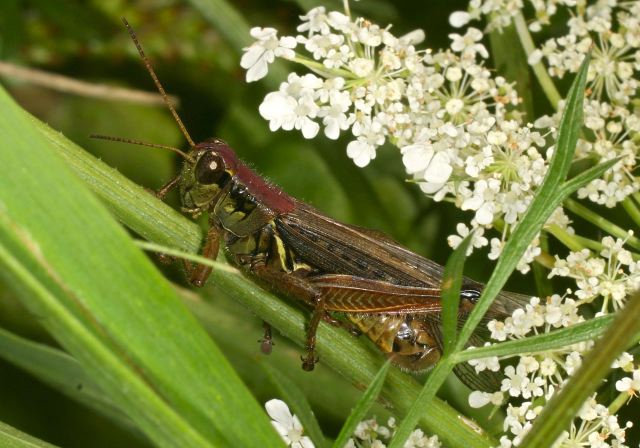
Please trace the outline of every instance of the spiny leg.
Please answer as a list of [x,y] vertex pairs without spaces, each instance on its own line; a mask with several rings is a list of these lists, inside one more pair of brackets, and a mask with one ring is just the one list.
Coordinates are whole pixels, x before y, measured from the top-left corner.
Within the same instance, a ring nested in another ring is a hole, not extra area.
[[319,360],[319,356],[316,355],[315,351],[317,330],[320,320],[322,320],[326,313],[324,306],[324,300],[322,296],[318,296],[311,318],[308,324],[305,346],[306,356],[301,357],[303,370],[308,371],[312,371]]
[[363,333],[357,326],[350,322],[343,320],[338,319],[332,316],[329,312],[325,311],[323,317],[322,315],[322,320],[327,323],[335,327],[342,328],[350,333],[355,336],[359,336]]
[[261,352],[267,355],[271,354],[274,344],[272,336],[272,330],[271,325],[266,322],[263,322],[264,335],[262,339],[258,340],[261,344]]
[[298,276],[275,269],[263,263],[248,267],[259,278],[268,283],[274,288],[289,296],[296,298],[314,307],[311,319],[307,327],[305,347],[306,354],[302,358],[302,368],[307,371],[313,370],[314,366],[318,359],[315,353],[316,337],[317,328],[321,319],[324,319],[327,314],[323,306],[324,301],[320,292],[313,284],[306,279]]
[[[189,262],[185,260],[184,263],[190,283],[198,287],[202,287],[205,283],[212,271],[212,267],[204,265],[198,264],[194,266]],[[214,260],[216,259],[218,254],[221,236],[221,230],[216,226],[211,225],[208,230],[206,240],[202,252],[202,256]]]
[[157,191],[153,192],[156,197],[161,200],[165,197],[167,193],[176,187],[179,183],[181,179],[181,178],[180,174],[169,181],[159,189]]
[[[148,192],[154,195],[157,199],[163,200],[167,193],[177,186],[181,180],[181,176],[176,176],[166,183],[160,189],[156,191],[151,189],[145,188]],[[175,257],[160,253],[158,253],[157,257],[160,262],[164,264],[170,264],[175,261]]]

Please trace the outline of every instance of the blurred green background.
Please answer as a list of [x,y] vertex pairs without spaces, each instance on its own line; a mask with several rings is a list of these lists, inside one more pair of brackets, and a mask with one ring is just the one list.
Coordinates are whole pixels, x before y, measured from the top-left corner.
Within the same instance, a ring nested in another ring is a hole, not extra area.
[[[415,251],[443,264],[450,252],[445,237],[455,231],[455,224],[469,219],[449,204],[434,204],[406,179],[397,148],[381,148],[376,159],[365,169],[357,169],[346,155],[347,138],[332,142],[322,137],[306,142],[298,132],[271,132],[256,110],[267,92],[276,88],[289,67],[277,64],[269,78],[248,86],[239,63],[242,47],[249,44],[249,26],[274,26],[283,34],[294,34],[299,15],[319,3],[304,0],[267,2],[245,0],[227,4],[211,0],[109,0],[3,0],[0,4],[0,61],[62,75],[94,85],[130,88],[154,93],[154,87],[119,17],[125,16],[135,30],[167,91],[179,100],[178,111],[195,141],[214,136],[223,138],[256,170],[294,196],[308,202],[337,219],[386,232]],[[88,97],[26,82],[19,76],[2,76],[1,81],[23,107],[141,185],[156,189],[179,169],[179,159],[171,152],[89,139],[92,132],[182,147],[186,143],[163,104],[145,105],[120,99]],[[145,439],[91,411],[0,359],[0,420],[57,445],[71,446],[147,446]],[[267,378],[254,373],[251,365],[260,358],[256,341],[261,335],[260,322],[215,291],[220,313],[201,317],[215,326],[214,337],[262,402],[276,395]],[[359,394],[324,367],[309,375],[299,371],[298,350],[276,336],[276,353],[267,362],[285,369],[308,397],[327,434],[334,435]],[[451,29],[446,18],[454,10],[464,9],[465,2],[374,1],[352,2],[352,10],[384,26],[391,23],[397,36],[418,28],[426,30],[426,47],[446,47]],[[54,344],[37,324],[37,319],[29,315],[0,288],[0,325],[32,339]],[[485,280],[491,268],[482,254],[475,254],[467,264],[469,277]],[[447,399],[464,408],[465,394],[450,392],[461,386],[452,379]],[[532,283],[516,274],[514,290],[533,293]],[[162,268],[179,284],[185,284],[181,271],[175,267]],[[344,391],[334,403],[321,399],[329,388]],[[329,9],[341,10],[341,1],[322,2]],[[177,207],[178,199],[173,193],[167,200]],[[198,315],[197,300],[192,303]]]

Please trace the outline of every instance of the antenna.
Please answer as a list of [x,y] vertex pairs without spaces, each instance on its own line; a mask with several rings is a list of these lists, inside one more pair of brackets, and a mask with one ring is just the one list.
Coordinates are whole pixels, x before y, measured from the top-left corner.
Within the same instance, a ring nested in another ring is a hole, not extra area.
[[195,163],[195,160],[190,156],[184,152],[177,148],[166,145],[145,142],[133,139],[111,136],[102,135],[98,134],[92,134],[88,137],[103,140],[119,142],[132,144],[149,147],[167,149],[174,152],[178,154],[186,160],[192,163]]
[[[135,45],[146,68],[154,82],[165,103],[169,109],[183,134],[191,147],[194,147],[195,145],[182,121],[174,108],[157,76],[143,50],[141,45],[138,40],[135,32],[128,22],[124,17],[120,18],[127,29],[131,38]],[[142,144],[148,146],[154,146],[152,145],[139,142],[129,141],[129,143]],[[174,150],[176,149],[174,148],[165,147],[160,145],[154,145],[156,146]],[[120,140],[114,140],[117,141],[125,141],[125,139]]]

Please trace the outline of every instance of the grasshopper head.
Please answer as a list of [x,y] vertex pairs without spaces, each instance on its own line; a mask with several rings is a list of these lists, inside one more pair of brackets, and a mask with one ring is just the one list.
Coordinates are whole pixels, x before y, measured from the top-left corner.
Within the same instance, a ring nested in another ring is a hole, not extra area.
[[224,141],[217,139],[210,139],[192,147],[188,154],[189,158],[184,164],[181,175],[180,190],[180,195],[183,207],[193,213],[205,212],[215,204],[221,192],[230,181],[237,169],[237,157],[231,148]]

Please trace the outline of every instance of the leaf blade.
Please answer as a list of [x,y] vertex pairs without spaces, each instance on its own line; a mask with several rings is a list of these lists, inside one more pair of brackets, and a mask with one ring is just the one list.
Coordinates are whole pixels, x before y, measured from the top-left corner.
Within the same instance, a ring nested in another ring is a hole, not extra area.
[[[39,312],[45,325],[77,358],[97,382],[158,445],[217,446],[233,445],[238,440],[259,440],[267,446],[281,446],[281,442],[271,427],[266,416],[213,343],[180,301],[168,283],[131,242],[129,237],[65,166],[48,143],[24,118],[24,114],[9,98],[4,91],[0,91],[0,135],[12,151],[0,151],[0,161],[6,172],[0,179],[2,260],[12,270],[7,272],[18,295],[28,307]],[[255,430],[249,435],[233,415],[248,415]],[[129,396],[125,386],[131,386],[134,396]]]
[[356,405],[343,425],[338,436],[333,444],[333,448],[342,448],[348,441],[351,436],[354,432],[359,422],[365,419],[366,414],[378,397],[388,373],[391,364],[389,359],[380,369]]

